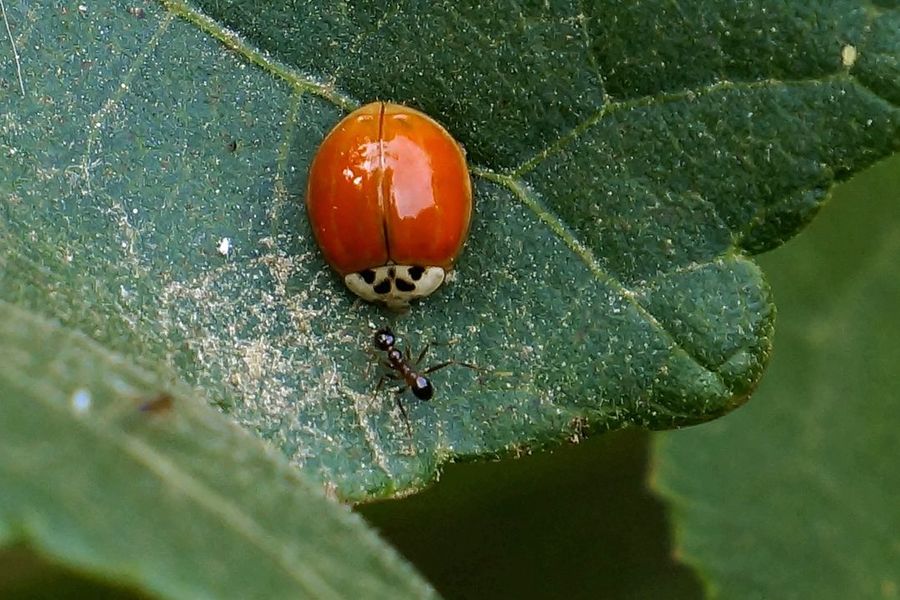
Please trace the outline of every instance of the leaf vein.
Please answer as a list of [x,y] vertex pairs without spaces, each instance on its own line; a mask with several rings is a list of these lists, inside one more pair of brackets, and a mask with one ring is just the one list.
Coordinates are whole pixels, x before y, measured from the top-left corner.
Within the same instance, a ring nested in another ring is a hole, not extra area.
[[238,34],[225,28],[204,13],[181,0],[162,0],[164,6],[172,13],[190,23],[220,42],[226,47],[243,57],[250,63],[268,71],[284,80],[297,89],[314,94],[327,100],[344,110],[349,111],[357,107],[359,103],[337,92],[333,84],[319,83],[311,77],[301,75],[296,69],[273,58],[266,53],[256,49],[249,44]]
[[608,102],[595,113],[570,129],[554,141],[518,166],[506,172],[513,177],[521,177],[533,170],[543,162],[579,139],[586,132],[612,114],[664,103],[677,102],[728,89],[744,91],[758,89],[776,88],[781,86],[806,85],[819,85],[826,81],[845,79],[856,81],[843,71],[824,77],[814,77],[806,79],[781,80],[775,79],[765,79],[757,81],[739,82],[728,80],[721,80],[699,88],[682,90],[654,95],[648,95],[619,102],[613,101]]
[[578,0],[579,13],[576,18],[584,38],[586,54],[596,77],[600,92],[601,99],[601,103],[605,105],[608,101],[608,96],[606,92],[606,86],[605,79],[601,71],[600,67],[596,54],[592,49],[592,38],[588,26],[589,18],[585,9],[584,0]]

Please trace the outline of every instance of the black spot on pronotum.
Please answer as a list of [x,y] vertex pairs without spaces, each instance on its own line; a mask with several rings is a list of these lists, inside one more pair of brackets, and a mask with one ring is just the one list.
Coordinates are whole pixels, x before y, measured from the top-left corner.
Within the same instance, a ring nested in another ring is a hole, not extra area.
[[395,285],[398,290],[404,292],[411,292],[416,289],[416,285],[412,282],[406,280],[402,278],[397,278],[395,281]]
[[381,295],[389,293],[391,289],[391,283],[390,279],[384,279],[372,288],[374,292]]
[[396,273],[394,268],[392,267],[390,267],[387,273],[388,277],[392,279],[396,277]]
[[375,271],[371,269],[367,269],[358,273],[366,283],[370,285],[374,283],[376,275]]
[[409,275],[413,281],[419,281],[424,274],[425,270],[423,266],[412,266],[407,271]]

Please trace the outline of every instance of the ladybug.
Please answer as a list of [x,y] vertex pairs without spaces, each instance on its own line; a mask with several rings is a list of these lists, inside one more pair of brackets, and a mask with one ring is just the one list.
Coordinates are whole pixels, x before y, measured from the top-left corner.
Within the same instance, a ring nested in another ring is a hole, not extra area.
[[384,304],[393,309],[405,309],[411,301],[431,294],[444,282],[463,246],[468,233],[472,209],[472,192],[469,174],[462,148],[441,125],[420,111],[392,103],[374,102],[355,110],[336,125],[323,141],[314,158],[309,173],[306,204],[313,233],[327,261],[343,278],[348,288],[365,300]]

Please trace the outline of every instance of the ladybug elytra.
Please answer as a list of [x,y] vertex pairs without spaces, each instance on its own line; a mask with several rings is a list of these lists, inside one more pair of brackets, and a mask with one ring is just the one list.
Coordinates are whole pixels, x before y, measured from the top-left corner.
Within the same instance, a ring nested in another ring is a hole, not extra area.
[[365,300],[384,304],[395,309],[403,309],[413,300],[430,295],[444,282],[466,240],[472,211],[472,192],[468,170],[462,149],[442,126],[422,112],[396,104],[376,102],[361,107],[346,117],[326,136],[313,160],[309,175],[306,204],[313,232],[328,264],[342,276],[347,287]]

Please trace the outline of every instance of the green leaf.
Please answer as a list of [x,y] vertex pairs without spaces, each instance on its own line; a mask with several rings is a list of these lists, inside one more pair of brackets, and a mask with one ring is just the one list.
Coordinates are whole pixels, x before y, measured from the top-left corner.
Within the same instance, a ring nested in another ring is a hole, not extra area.
[[[759,380],[770,346],[773,307],[761,274],[748,255],[789,238],[813,216],[832,183],[895,151],[900,143],[896,52],[898,10],[843,2],[796,4],[753,9],[742,3],[704,2],[685,7],[665,3],[465,7],[455,3],[343,5],[324,2],[200,2],[206,14],[175,1],[136,10],[128,3],[60,5],[8,2],[7,14],[20,55],[25,96],[20,96],[12,53],[0,53],[1,103],[0,297],[53,316],[128,357],[197,385],[236,420],[278,446],[292,462],[348,500],[407,493],[429,482],[446,460],[510,453],[629,423],[661,429],[713,419],[745,401]],[[321,139],[346,110],[377,97],[421,107],[444,123],[465,145],[475,173],[476,219],[454,283],[400,317],[355,301],[323,262],[305,221],[303,194],[307,166]],[[447,369],[435,374],[436,398],[429,404],[405,397],[413,434],[410,438],[391,392],[373,393],[381,371],[370,347],[371,328],[387,321],[415,348],[430,344],[434,363],[452,358],[478,363],[484,370]]]
[[841,198],[798,240],[763,261],[781,306],[775,357],[753,403],[727,418],[695,430],[665,434],[657,448],[656,486],[672,504],[679,553],[703,574],[713,595],[724,598],[893,598],[900,589],[900,512],[897,501],[900,487],[897,391],[900,387],[900,347],[897,342],[900,317],[900,163],[896,156],[841,189]]
[[318,485],[308,483],[293,468],[181,386],[138,369],[84,337],[0,301],[0,546],[22,541],[55,561],[162,598],[276,598],[421,597],[431,595],[431,589],[394,553],[345,508],[325,498]]

